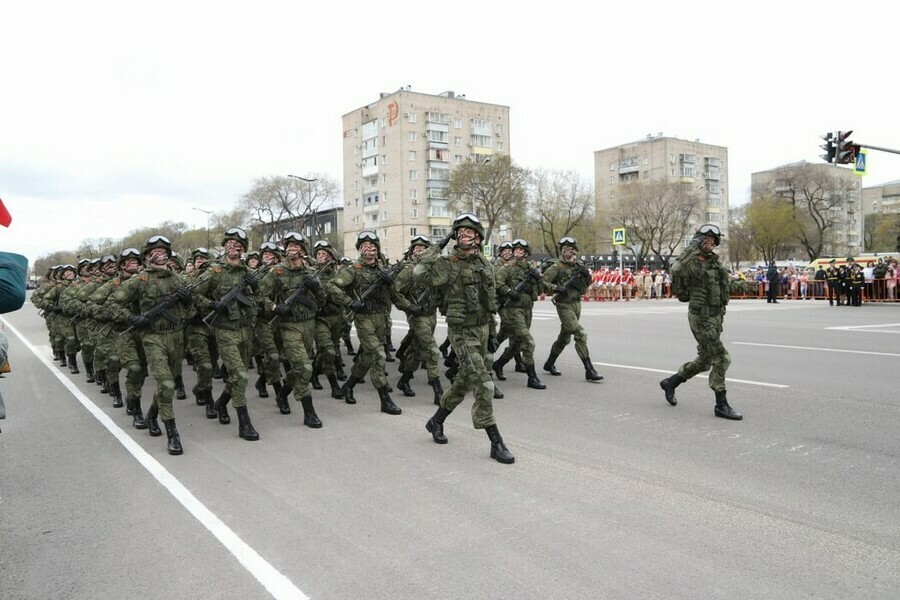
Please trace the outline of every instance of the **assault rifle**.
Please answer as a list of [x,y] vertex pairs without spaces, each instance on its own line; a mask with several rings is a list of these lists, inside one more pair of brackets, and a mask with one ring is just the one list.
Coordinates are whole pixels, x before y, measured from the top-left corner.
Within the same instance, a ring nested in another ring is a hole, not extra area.
[[[290,307],[298,301],[303,293],[307,290],[307,279],[305,278],[300,284],[282,303]],[[334,264],[330,262],[316,272],[312,277],[318,278],[322,274]],[[275,325],[280,320],[281,316],[277,314],[269,321],[269,325]]]
[[[173,324],[177,324],[181,321],[169,311],[178,299],[177,293],[172,293],[141,315],[152,321],[161,316]],[[190,284],[185,288],[192,290],[206,281],[210,278],[206,277]],[[136,329],[134,325],[131,325],[118,335],[122,336],[129,334]]]
[[[576,265],[574,274],[560,286],[569,289],[574,289],[575,284],[579,278],[587,278],[590,283],[590,271],[583,265]],[[555,302],[558,295],[558,293],[554,293],[553,301]]]
[[[379,276],[364,292],[355,299],[359,302],[364,303],[367,297],[385,284]],[[396,276],[400,270],[406,263],[403,261],[399,261],[393,264],[387,271],[379,270],[380,271],[379,275],[386,274],[392,278]],[[348,319],[352,319],[355,311],[351,310],[344,316]]]
[[[274,265],[268,265],[254,274],[249,272],[245,273],[237,283],[223,296],[218,300],[226,307],[236,299],[242,304],[249,307],[254,306],[253,301],[246,297],[243,292],[244,287],[248,284],[245,278],[248,274],[254,276],[257,280],[263,277]],[[202,320],[207,326],[211,326],[213,322],[219,313],[218,311],[212,309]]]
[[[534,269],[530,269],[526,272],[526,276],[520,281],[516,285],[511,291],[516,293],[514,294],[509,294],[498,304],[498,308],[504,308],[508,302],[512,299],[512,295],[518,295],[525,291],[531,281],[536,282],[540,280],[547,262],[546,258],[539,266]],[[538,271],[539,275],[535,277],[534,270]]]

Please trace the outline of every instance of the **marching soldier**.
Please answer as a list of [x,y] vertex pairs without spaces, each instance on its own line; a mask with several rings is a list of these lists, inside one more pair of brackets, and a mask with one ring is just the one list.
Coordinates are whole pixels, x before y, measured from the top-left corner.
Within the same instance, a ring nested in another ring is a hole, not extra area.
[[[97,339],[95,350],[95,365],[97,378],[101,383],[101,394],[105,387],[113,400],[113,408],[119,408],[123,406],[123,401],[119,378],[121,367],[117,341],[118,336],[126,327],[117,328],[116,324],[108,316],[105,305],[112,293],[116,290],[123,280],[119,272],[120,266],[124,253],[118,257],[109,255],[100,260],[107,280],[90,295],[89,304],[92,315],[98,324],[95,331]],[[139,252],[135,249],[131,248],[135,253],[139,257]]]
[[[342,385],[338,382],[337,371],[341,364],[340,345],[345,319],[343,306],[335,302],[333,298],[326,295],[324,303],[320,304],[316,319],[315,339],[316,347],[314,373],[325,373],[331,388],[331,398],[344,399]],[[320,240],[315,243],[313,248],[318,276],[324,287],[336,276],[339,258],[335,250],[327,240]]]
[[[458,359],[459,371],[452,384],[442,396],[439,408],[425,426],[437,444],[446,444],[448,440],[443,431],[444,421],[471,390],[476,397],[472,411],[473,424],[476,429],[485,429],[491,443],[490,456],[501,463],[511,464],[516,460],[507,448],[497,427],[492,408],[493,385],[490,372],[491,354],[496,348],[496,340],[489,340],[490,324],[497,310],[496,291],[492,266],[482,255],[481,248],[484,238],[484,229],[477,217],[471,214],[461,214],[454,220],[451,233],[440,244],[429,249],[420,259],[414,270],[414,280],[434,288],[434,293],[440,297],[446,306],[446,318],[451,345]],[[440,251],[455,236],[456,244],[449,257],[440,256]]]
[[[68,367],[71,374],[79,374],[77,359],[77,353],[81,350],[82,342],[78,338],[75,323],[78,317],[73,304],[76,295],[80,287],[85,283],[85,272],[89,267],[90,263],[89,259],[81,259],[74,271],[67,269],[63,271],[63,282],[65,286],[58,295],[57,304],[62,311],[58,324],[59,330],[65,338],[65,351]],[[65,366],[61,361],[60,366]]]
[[[256,357],[258,377],[254,385],[261,399],[269,397],[266,385],[272,385],[277,397],[282,391],[281,357],[280,348],[282,344],[280,334],[269,322],[268,300],[261,296],[259,297],[260,310],[255,329],[255,335],[259,353]],[[282,249],[275,242],[264,242],[260,246],[261,267],[273,267],[282,261],[283,257]]]
[[[216,343],[212,331],[202,320],[204,315],[197,310],[196,301],[187,323],[186,332],[187,344],[193,359],[197,374],[197,382],[192,390],[197,406],[205,406],[205,416],[209,419],[215,419],[219,416],[214,406],[212,391],[213,370],[214,352]],[[209,250],[204,247],[198,247],[191,252],[191,264],[193,264],[193,276],[195,281],[206,273],[211,264]]]
[[603,381],[603,376],[597,373],[591,361],[587,345],[587,335],[579,321],[581,312],[581,299],[591,280],[590,271],[577,260],[577,240],[569,235],[559,239],[558,246],[561,256],[546,269],[542,275],[546,292],[554,294],[554,302],[561,324],[561,328],[558,338],[552,345],[550,355],[542,368],[554,376],[562,375],[554,365],[558,357],[574,336],[576,353],[584,365],[586,380],[592,382]]

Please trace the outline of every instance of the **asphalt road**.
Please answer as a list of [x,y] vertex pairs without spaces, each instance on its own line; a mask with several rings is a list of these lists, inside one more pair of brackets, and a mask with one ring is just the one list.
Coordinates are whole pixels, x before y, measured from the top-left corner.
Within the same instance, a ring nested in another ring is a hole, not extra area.
[[[288,417],[250,390],[251,415],[262,440],[252,444],[238,438],[236,420],[228,427],[206,419],[192,399],[174,402],[185,455],[168,456],[164,440],[130,428],[131,419],[95,386],[52,363],[44,325],[31,305],[4,317],[13,371],[0,382],[9,415],[0,426],[0,598],[28,598],[517,598],[897,598],[900,588],[900,337],[900,306],[828,307],[824,302],[732,302],[723,339],[732,356],[728,399],[746,418],[736,423],[713,417],[714,398],[706,379],[695,379],[678,388],[678,407],[668,406],[657,382],[695,354],[683,304],[667,300],[584,304],[583,316],[594,363],[607,380],[589,384],[571,345],[559,359],[561,378],[542,373],[547,391],[527,390],[524,376],[507,367],[506,398],[495,402],[498,425],[517,462],[507,467],[490,459],[487,436],[471,427],[469,399],[446,421],[447,446],[435,445],[423,426],[434,410],[423,374],[414,379],[415,399],[393,394],[404,413],[397,417],[382,414],[371,383],[358,385],[355,407],[315,392],[322,430],[304,428],[298,402]],[[558,329],[551,303],[538,304],[534,324],[539,368]],[[403,336],[399,313],[394,343]],[[188,390],[195,375],[184,366]],[[153,393],[148,379],[144,407]]]

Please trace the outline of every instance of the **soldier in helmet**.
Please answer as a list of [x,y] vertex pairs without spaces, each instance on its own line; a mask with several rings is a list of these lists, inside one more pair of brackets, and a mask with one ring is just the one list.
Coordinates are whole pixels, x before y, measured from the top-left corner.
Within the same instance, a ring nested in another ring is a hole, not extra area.
[[503,316],[510,342],[508,347],[492,366],[498,380],[506,380],[502,369],[520,350],[528,378],[527,387],[535,389],[545,389],[546,385],[540,381],[535,371],[534,360],[535,342],[530,332],[533,305],[539,294],[541,287],[541,273],[530,265],[531,248],[527,241],[520,238],[513,241],[513,257],[497,270],[497,286],[498,296],[505,299]]
[[392,303],[405,310],[409,302],[398,295],[393,288],[393,276],[379,265],[380,241],[375,231],[361,231],[355,245],[361,256],[354,264],[340,271],[327,285],[328,292],[333,300],[353,312],[360,345],[360,355],[352,368],[350,376],[343,387],[345,403],[355,404],[354,387],[369,371],[372,381],[378,392],[381,404],[381,411],[393,415],[399,415],[402,411],[393,401],[390,395],[385,370],[385,360],[386,324],[384,314]]
[[225,425],[231,422],[227,407],[229,402],[233,402],[239,421],[238,431],[241,438],[248,441],[256,441],[260,436],[253,426],[246,403],[246,392],[253,328],[257,315],[257,305],[254,299],[259,282],[256,276],[249,272],[242,259],[242,253],[248,249],[249,238],[246,232],[237,226],[226,229],[222,240],[223,250],[222,260],[208,268],[209,276],[194,290],[195,304],[213,330],[219,352],[227,372],[225,389],[215,403],[219,423]]
[[397,387],[407,396],[415,396],[415,392],[411,389],[410,382],[415,371],[421,366],[425,368],[428,382],[434,393],[434,403],[438,405],[443,394],[438,363],[439,353],[434,337],[437,322],[436,313],[440,298],[433,292],[433,288],[415,280],[413,276],[415,266],[432,243],[425,235],[417,235],[412,238],[407,252],[408,264],[401,270],[396,279],[396,292],[411,302],[406,311],[409,329],[406,337],[401,345],[402,353],[398,351],[397,356],[400,361],[401,378]]
[[[344,399],[342,386],[338,380],[337,373],[341,363],[339,350],[345,319],[343,306],[335,302],[333,298],[326,296],[325,302],[320,305],[316,320],[316,351],[314,367],[314,374],[324,373],[329,381],[332,399]],[[315,242],[313,249],[313,257],[316,263],[315,267],[324,286],[334,278],[338,271],[338,254],[326,239]]]
[[150,236],[141,251],[147,269],[143,273],[124,282],[112,294],[110,312],[116,322],[127,323],[138,331],[147,361],[147,368],[157,383],[152,404],[147,413],[148,431],[152,437],[162,435],[156,417],[163,420],[167,438],[167,452],[172,455],[181,455],[183,450],[176,424],[172,401],[175,388],[174,378],[181,366],[184,351],[183,336],[184,319],[189,313],[189,300],[191,292],[181,275],[173,272],[169,266],[172,249],[171,242],[163,235]]
[[[106,255],[101,260],[102,270],[106,280],[91,294],[89,301],[92,315],[98,324],[96,328],[95,367],[98,380],[101,384],[101,392],[110,394],[113,399],[113,408],[123,407],[123,402],[119,379],[119,373],[121,366],[117,344],[118,333],[124,330],[124,326],[117,331],[116,326],[106,314],[105,303],[121,283],[123,277],[118,273],[122,256]],[[135,251],[139,257],[139,252],[135,249],[129,249]]]
[[[206,418],[211,419],[216,419],[218,414],[214,406],[212,391],[213,365],[219,359],[214,335],[210,329],[202,320],[205,315],[198,310],[195,302],[186,326],[186,342],[192,358],[197,375],[197,382],[191,390],[197,406],[204,406]],[[193,267],[191,276],[195,282],[198,278],[204,277],[211,264],[211,255],[208,249],[204,247],[197,247],[191,252],[190,261]]]
[[[491,355],[496,349],[496,340],[489,340],[491,323],[497,310],[496,291],[492,265],[484,257],[481,250],[485,233],[483,226],[475,215],[466,213],[455,218],[450,235],[423,254],[414,270],[414,281],[432,287],[445,304],[447,325],[452,348],[458,359],[459,371],[452,384],[443,394],[439,408],[425,426],[437,444],[446,444],[448,440],[443,431],[444,421],[471,391],[475,396],[472,417],[475,429],[485,429],[491,444],[490,456],[501,463],[510,464],[516,460],[505,445],[495,421],[492,402],[494,388],[490,373]],[[457,243],[448,257],[441,256],[440,251],[454,237]]]
[[[93,300],[93,294],[114,278],[117,272],[116,257],[112,254],[101,257],[91,286],[86,286],[83,295],[79,294],[79,299],[82,303],[82,315],[87,322],[86,335],[90,337],[93,348],[93,358],[90,370],[86,362],[85,367],[88,374],[88,382],[92,382],[91,372],[95,373],[95,379],[101,389],[102,395],[110,392],[106,374],[109,357],[113,345],[111,338],[100,333],[100,324],[98,320],[97,307]],[[122,404],[114,404],[115,408]]]
[[60,293],[58,299],[58,305],[62,310],[62,318],[59,324],[66,341],[65,348],[68,366],[71,374],[80,374],[77,362],[77,353],[82,350],[82,340],[78,338],[76,322],[80,317],[76,303],[76,296],[82,286],[90,282],[89,275],[90,259],[81,259],[74,270],[75,276],[70,276],[71,270],[64,270],[63,279],[66,286]]
[[604,377],[595,370],[588,351],[586,332],[579,322],[580,318],[582,297],[592,281],[592,277],[588,268],[577,259],[578,243],[574,237],[565,236],[558,241],[559,257],[543,273],[544,286],[547,293],[554,294],[553,300],[561,323],[561,328],[558,338],[552,345],[550,355],[542,368],[554,376],[562,375],[555,366],[556,360],[574,336],[576,353],[584,366],[586,380],[593,382],[602,381]]
[[683,283],[684,289],[689,292],[689,308],[688,317],[691,330],[698,343],[698,356],[693,360],[682,365],[678,372],[660,382],[666,399],[672,406],[676,406],[675,387],[702,372],[710,370],[709,385],[715,393],[716,403],[714,413],[717,417],[734,420],[742,420],[742,415],[731,408],[727,401],[725,375],[730,363],[730,356],[720,339],[726,307],[729,299],[730,279],[728,271],[719,261],[718,255],[713,252],[714,247],[719,246],[723,237],[717,225],[708,224],[700,227],[691,242],[678,258],[678,271],[673,267],[673,282],[677,275]]
[[[281,360],[280,348],[282,344],[280,333],[269,322],[271,318],[268,308],[269,301],[260,295],[258,301],[261,307],[255,330],[258,353],[255,358],[257,366],[258,376],[254,386],[261,398],[268,398],[267,384],[273,386],[276,396],[281,393],[282,387]],[[283,249],[274,242],[268,241],[261,244],[259,248],[261,267],[273,267],[283,260]]]

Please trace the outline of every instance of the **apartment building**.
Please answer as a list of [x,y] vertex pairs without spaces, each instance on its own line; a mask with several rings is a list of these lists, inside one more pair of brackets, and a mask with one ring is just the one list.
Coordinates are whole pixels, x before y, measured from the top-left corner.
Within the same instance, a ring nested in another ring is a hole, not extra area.
[[[596,210],[598,216],[608,215],[621,194],[622,186],[638,181],[681,183],[690,186],[693,193],[699,195],[707,209],[693,219],[692,226],[708,222],[717,224],[727,238],[729,198],[727,181],[728,171],[728,151],[726,147],[660,135],[648,135],[645,139],[598,151],[594,153]],[[608,231],[599,231],[597,235],[597,251],[607,251],[610,247],[610,235]]]
[[[825,218],[834,224],[825,231],[825,245],[822,252],[822,256],[851,256],[863,251],[863,216],[861,178],[854,173],[853,169],[831,164],[811,163],[801,161],[765,171],[750,174],[753,197],[764,195],[784,198],[800,205],[808,204],[810,198],[821,206],[817,211],[819,219]],[[806,258],[806,251],[798,245],[790,250],[790,258]]]
[[900,214],[900,180],[896,180],[876,186],[868,187],[862,189],[862,207],[863,215],[867,216],[871,214]]
[[455,167],[467,160],[482,162],[496,153],[509,154],[509,107],[469,100],[465,96],[449,91],[434,95],[415,92],[406,87],[392,93],[382,93],[377,101],[343,115],[343,174],[344,204],[343,231],[345,251],[353,258],[356,236],[363,230],[375,230],[380,237],[383,252],[392,260],[400,258],[413,235],[426,235],[435,241],[445,236],[454,217],[448,192],[450,175]]

